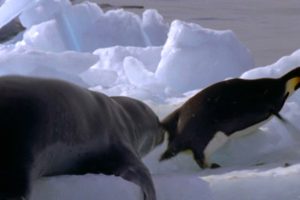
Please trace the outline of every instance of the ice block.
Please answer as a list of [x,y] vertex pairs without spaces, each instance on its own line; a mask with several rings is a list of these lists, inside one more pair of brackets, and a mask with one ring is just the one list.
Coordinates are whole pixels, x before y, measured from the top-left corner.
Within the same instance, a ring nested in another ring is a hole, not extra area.
[[0,28],[2,28],[4,26],[20,14],[21,12],[34,6],[38,3],[45,0],[6,0],[2,5],[0,8]]

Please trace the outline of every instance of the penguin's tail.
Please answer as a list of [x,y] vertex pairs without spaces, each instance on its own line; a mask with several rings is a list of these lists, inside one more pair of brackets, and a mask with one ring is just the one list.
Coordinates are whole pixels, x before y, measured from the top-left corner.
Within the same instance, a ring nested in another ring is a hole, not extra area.
[[177,109],[166,117],[161,121],[161,124],[163,128],[167,133],[169,138],[169,142],[173,140],[175,138],[177,131],[177,126],[179,118],[179,109]]
[[174,151],[175,143],[174,143],[177,133],[177,126],[179,118],[179,114],[180,114],[179,110],[177,109],[161,121],[161,124],[165,132],[167,133],[168,137],[168,144],[167,148],[161,156],[159,160],[160,161],[162,161],[170,158],[176,155],[176,152]]

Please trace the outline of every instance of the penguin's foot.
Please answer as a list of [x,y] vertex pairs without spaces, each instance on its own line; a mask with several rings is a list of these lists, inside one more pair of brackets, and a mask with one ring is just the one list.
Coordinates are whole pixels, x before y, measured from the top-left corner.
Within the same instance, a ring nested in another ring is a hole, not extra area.
[[253,166],[262,166],[266,164],[263,162],[259,162],[261,163],[257,163]]
[[212,169],[220,168],[221,166],[220,165],[216,163],[212,163],[210,167]]
[[196,162],[201,169],[204,169],[209,167],[207,164],[207,163],[200,159],[195,159]]
[[289,167],[293,164],[288,163],[284,163],[284,167]]

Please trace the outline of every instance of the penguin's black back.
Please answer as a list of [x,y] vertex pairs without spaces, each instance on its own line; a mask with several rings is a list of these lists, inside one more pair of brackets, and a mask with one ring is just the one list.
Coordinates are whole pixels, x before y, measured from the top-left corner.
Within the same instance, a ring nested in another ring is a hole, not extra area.
[[229,135],[235,131],[243,129],[267,119],[273,114],[277,114],[283,105],[286,98],[285,91],[285,84],[281,83],[280,79],[262,79],[254,80],[233,79],[217,83],[205,89],[193,97],[184,104],[178,112],[180,113],[180,117],[178,125],[178,130],[183,129],[180,127],[183,123],[187,129],[190,123],[193,127],[196,123],[198,127],[215,129],[215,131],[221,131]]

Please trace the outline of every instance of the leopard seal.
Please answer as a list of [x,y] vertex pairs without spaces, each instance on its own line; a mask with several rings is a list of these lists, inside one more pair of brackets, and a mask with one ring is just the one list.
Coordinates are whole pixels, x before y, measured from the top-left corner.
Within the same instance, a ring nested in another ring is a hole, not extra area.
[[61,80],[16,76],[5,76],[0,78],[0,200],[8,200],[28,198],[33,180],[43,176],[51,176],[67,174],[79,175],[89,173],[100,173],[119,176],[140,186],[145,200],[155,200],[156,198],[154,186],[149,171],[141,161],[141,157],[163,141],[164,133],[157,116],[148,106],[137,100],[127,97],[109,97],[101,93],[89,90]]

